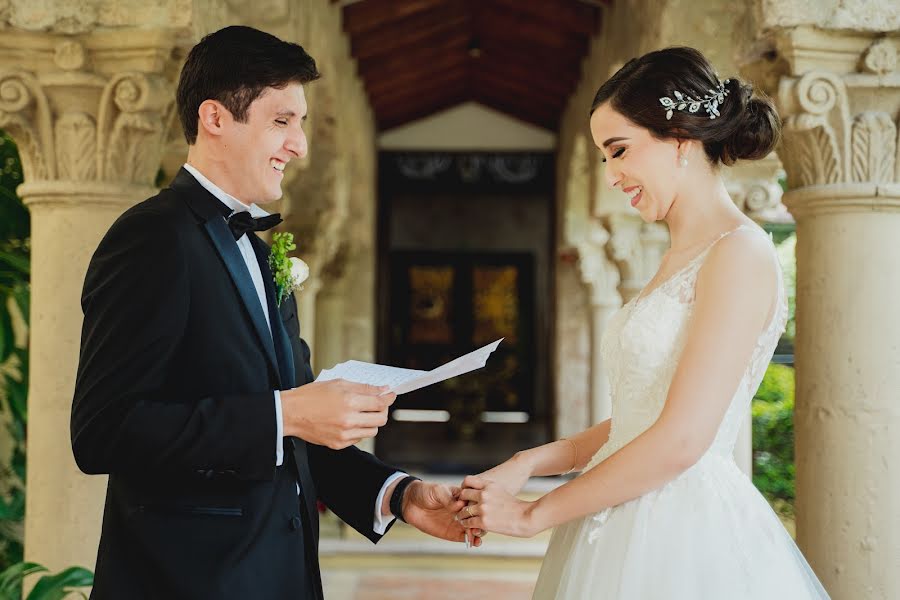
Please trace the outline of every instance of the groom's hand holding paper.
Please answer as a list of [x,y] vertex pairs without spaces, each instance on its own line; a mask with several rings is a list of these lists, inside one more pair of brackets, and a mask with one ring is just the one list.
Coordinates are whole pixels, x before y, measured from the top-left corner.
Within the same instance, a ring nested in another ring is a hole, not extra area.
[[352,360],[341,363],[330,369],[323,370],[315,381],[320,382],[339,379],[377,386],[385,386],[388,392],[398,395],[410,392],[484,367],[489,356],[499,345],[503,338],[429,371],[398,368]]
[[[500,344],[503,338],[451,361],[430,371],[414,370],[375,364],[352,360],[341,363],[330,369],[323,370],[313,385],[337,381],[356,382],[373,386],[382,386],[384,396],[394,398],[398,395],[416,390],[484,367],[489,356]],[[422,530],[445,539],[455,539],[446,532],[461,527],[455,517],[447,524],[433,517],[434,507],[421,512],[427,517],[428,527],[417,526]],[[478,528],[472,529],[465,528],[462,533],[467,548],[481,546],[484,532]],[[464,508],[464,503],[454,499],[454,506],[457,512]],[[434,532],[441,529],[441,533]]]
[[386,387],[340,380],[314,382],[301,387],[281,392],[284,434],[300,438],[308,442],[338,450],[354,445],[363,439],[374,437],[380,427],[386,425],[388,409],[397,396]]

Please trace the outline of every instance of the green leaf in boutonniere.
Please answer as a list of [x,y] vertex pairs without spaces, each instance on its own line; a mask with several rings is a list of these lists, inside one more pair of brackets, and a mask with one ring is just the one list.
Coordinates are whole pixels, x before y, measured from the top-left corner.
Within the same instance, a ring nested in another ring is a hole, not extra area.
[[278,306],[293,292],[302,288],[302,283],[309,277],[309,267],[304,261],[295,257],[288,257],[287,253],[296,249],[292,234],[288,232],[273,233],[272,244],[269,259],[269,265],[272,272],[276,288],[276,302]]

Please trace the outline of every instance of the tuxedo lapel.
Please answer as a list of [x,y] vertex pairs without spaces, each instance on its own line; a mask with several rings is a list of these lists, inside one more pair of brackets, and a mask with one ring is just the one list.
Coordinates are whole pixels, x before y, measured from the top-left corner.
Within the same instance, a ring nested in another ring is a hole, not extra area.
[[[227,207],[201,186],[191,174],[182,168],[176,176],[171,185],[172,189],[179,193],[196,215],[203,226],[223,262],[236,289],[264,351],[267,360],[276,375],[280,373],[279,364],[276,354],[272,335],[267,324],[256,290],[245,262],[224,217],[223,211],[227,211]],[[273,324],[279,320],[278,312],[270,313],[270,320]]]
[[[205,227],[227,269],[245,307],[249,313],[254,327],[265,350],[267,358],[276,372],[281,373],[273,341],[273,335],[269,332],[264,313],[249,272],[224,218],[213,218],[205,223]],[[270,321],[274,333],[276,323],[279,319],[278,313],[270,313]]]

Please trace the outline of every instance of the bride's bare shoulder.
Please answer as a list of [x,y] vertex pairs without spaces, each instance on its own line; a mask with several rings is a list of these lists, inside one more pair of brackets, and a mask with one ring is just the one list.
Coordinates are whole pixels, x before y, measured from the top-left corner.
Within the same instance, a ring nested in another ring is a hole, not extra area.
[[756,225],[748,225],[734,231],[725,236],[712,247],[698,274],[697,285],[697,297],[699,301],[704,296],[716,302],[723,301],[731,301],[739,297],[744,304],[748,299],[760,306],[762,312],[766,312],[777,290],[779,273],[777,259],[773,244],[768,234]]

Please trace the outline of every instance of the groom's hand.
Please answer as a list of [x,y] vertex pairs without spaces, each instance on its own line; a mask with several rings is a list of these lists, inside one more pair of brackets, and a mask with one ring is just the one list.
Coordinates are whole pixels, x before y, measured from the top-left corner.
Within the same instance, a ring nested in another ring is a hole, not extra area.
[[[458,542],[465,542],[466,530],[455,517],[466,503],[458,498],[461,490],[444,485],[422,481],[414,481],[406,490],[403,497],[403,516],[406,521],[421,531],[438,538]],[[477,547],[482,544],[483,539],[469,531],[470,541]]]
[[338,450],[353,445],[366,438],[375,437],[379,427],[386,425],[388,407],[393,404],[396,397],[394,393],[384,394],[388,388],[350,382],[342,380],[332,380],[321,382],[314,382],[301,387],[281,392],[283,427],[284,435],[298,437],[308,442]]

